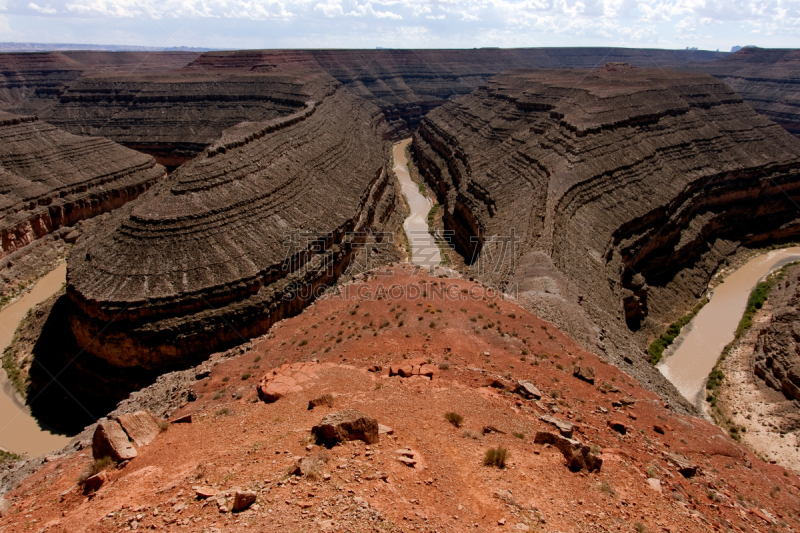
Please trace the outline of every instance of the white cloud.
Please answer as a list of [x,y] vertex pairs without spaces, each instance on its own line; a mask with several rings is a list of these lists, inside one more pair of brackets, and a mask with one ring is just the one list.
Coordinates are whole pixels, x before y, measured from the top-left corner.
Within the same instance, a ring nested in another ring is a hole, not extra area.
[[[601,45],[630,46],[649,45],[682,47],[699,45],[701,41],[719,40],[712,48],[729,49],[728,40],[749,32],[771,37],[770,44],[758,39],[748,45],[800,47],[800,0],[37,0],[46,4],[0,0],[0,12],[9,17],[15,28],[14,16],[54,18],[67,26],[79,18],[121,23],[129,33],[153,24],[148,19],[213,19],[230,22],[273,20],[285,21],[283,34],[273,27],[268,31],[249,26],[244,35],[233,24],[214,32],[215,43],[203,43],[211,46],[232,47],[231,43],[249,39],[277,47],[300,43],[304,46],[340,46],[357,43],[363,46],[386,44],[383,37],[400,33],[404,36],[396,46],[571,46]],[[81,35],[87,27],[75,25],[73,32]],[[410,37],[408,23],[421,30]],[[27,40],[41,40],[41,36],[33,34]]]
[[48,4],[44,7],[40,7],[40,6],[32,2],[28,4],[28,8],[43,14],[54,14],[58,12],[57,9],[53,8]]
[[372,6],[372,2],[367,2],[362,5],[356,5],[353,10],[346,15],[357,17],[372,16],[378,18],[384,18],[396,20],[402,20],[403,16],[390,11],[376,11]]
[[343,9],[340,0],[328,0],[326,1],[317,3],[314,8],[314,11],[321,12],[324,16],[328,18],[332,18],[343,15]]

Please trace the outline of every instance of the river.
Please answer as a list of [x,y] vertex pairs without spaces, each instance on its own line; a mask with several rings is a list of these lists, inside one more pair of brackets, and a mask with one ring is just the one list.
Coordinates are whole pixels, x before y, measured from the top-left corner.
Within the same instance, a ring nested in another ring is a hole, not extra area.
[[[12,452],[32,457],[53,451],[63,447],[69,442],[70,437],[49,431],[41,426],[31,415],[29,410],[16,393],[4,370],[0,369],[0,386],[3,390],[0,394],[0,447]],[[61,263],[58,267],[39,280],[32,289],[0,311],[0,344],[3,350],[9,345],[20,322],[30,309],[49,298],[61,289],[66,279],[66,263]]]
[[800,246],[773,251],[757,256],[725,278],[723,283],[716,287],[710,300],[684,329],[673,345],[665,352],[665,356],[657,366],[664,376],[674,384],[681,394],[696,406],[700,407],[704,398],[705,382],[725,346],[733,340],[736,328],[743,315],[751,291],[769,272],[787,263],[800,260]]
[[431,202],[420,192],[418,186],[411,178],[407,166],[408,162],[405,153],[405,149],[412,139],[406,139],[393,146],[394,165],[393,169],[400,182],[402,191],[408,202],[411,212],[404,222],[403,226],[410,242],[412,258],[411,263],[428,268],[437,266],[442,262],[439,248],[433,237],[428,230],[427,216],[432,206]]

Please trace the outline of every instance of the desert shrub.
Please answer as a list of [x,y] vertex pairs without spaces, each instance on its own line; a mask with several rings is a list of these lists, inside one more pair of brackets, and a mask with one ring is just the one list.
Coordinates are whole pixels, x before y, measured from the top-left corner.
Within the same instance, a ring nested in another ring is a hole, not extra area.
[[444,414],[445,419],[457,428],[460,428],[463,422],[463,417],[455,412],[448,412]]
[[462,432],[462,437],[470,439],[477,440],[480,438],[480,434],[474,430],[466,429]]
[[525,439],[525,437],[524,433],[518,432],[513,432],[512,435],[516,438],[523,440]]
[[441,370],[448,370],[450,367],[449,363],[445,362],[443,362],[438,365]]
[[117,463],[109,456],[104,456],[104,457],[95,459],[95,460],[84,468],[77,481],[80,486],[89,478],[102,471],[113,467]]
[[241,377],[241,381],[245,381],[251,377],[253,375],[249,372],[245,372]]
[[502,447],[492,448],[488,449],[484,456],[484,464],[487,466],[494,466],[501,469],[504,468],[509,455],[508,450]]

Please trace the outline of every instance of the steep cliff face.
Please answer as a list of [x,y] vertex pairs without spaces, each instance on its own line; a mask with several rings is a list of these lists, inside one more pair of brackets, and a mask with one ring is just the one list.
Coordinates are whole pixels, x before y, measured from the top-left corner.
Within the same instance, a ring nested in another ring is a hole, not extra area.
[[299,111],[279,119],[245,123],[225,132],[221,139],[197,158],[184,165],[132,207],[121,211],[115,222],[78,243],[68,258],[68,295],[72,303],[71,321],[76,340],[87,350],[115,366],[153,368],[184,363],[265,331],[273,322],[303,309],[314,298],[307,292],[333,282],[348,265],[356,247],[345,243],[354,239],[351,234],[390,226],[393,231],[398,221],[390,220],[396,201],[389,174],[385,124],[379,110],[331,84],[318,99],[307,101]]
[[106,139],[72,135],[33,117],[20,117],[0,112],[0,258],[17,251],[58,229],[112,210],[137,197],[165,175],[165,170],[151,157],[126,148]]
[[[630,356],[701,293],[715,267],[737,247],[800,233],[795,202],[800,198],[800,142],[743,103],[741,97],[711,76],[649,70],[616,64],[592,71],[521,71],[500,75],[467,97],[449,102],[423,119],[413,144],[427,179],[446,208],[445,227],[453,231],[456,246],[468,259],[475,258],[477,277],[508,287],[516,283],[522,298],[547,292],[561,298],[562,312],[550,317],[569,331],[571,319],[587,313],[596,326],[595,343],[621,364],[624,357],[642,367],[648,381],[666,386],[659,374]],[[509,241],[515,239],[515,262],[509,261]],[[507,266],[496,267],[501,258]]]
[[769,294],[769,305],[773,309],[770,320],[759,332],[754,351],[753,372],[769,386],[782,393],[789,400],[800,400],[800,327],[800,266],[792,266],[787,268],[784,279],[778,281]]

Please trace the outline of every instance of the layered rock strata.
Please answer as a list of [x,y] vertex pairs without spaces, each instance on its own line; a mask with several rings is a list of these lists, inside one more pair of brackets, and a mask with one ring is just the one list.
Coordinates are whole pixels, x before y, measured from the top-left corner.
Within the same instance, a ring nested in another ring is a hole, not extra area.
[[676,66],[681,69],[688,69],[708,73],[723,81],[742,96],[744,100],[758,112],[763,114],[795,135],[800,135],[800,51],[793,49],[764,49],[748,47],[724,58],[709,63]]
[[117,208],[134,199],[165,175],[165,170],[151,157],[124,147],[106,139],[72,135],[34,117],[22,117],[0,112],[0,257],[19,251],[36,240],[57,230]]
[[445,208],[444,224],[479,278],[516,290],[524,302],[529,296],[556,302],[549,318],[578,338],[590,338],[592,333],[580,332],[583,316],[594,326],[594,344],[618,361],[641,366],[641,377],[657,388],[671,389],[659,374],[631,356],[702,293],[713,271],[736,247],[787,238],[800,232],[795,204],[800,198],[800,141],[747,106],[739,95],[713,77],[611,64],[592,71],[521,71],[500,75],[468,96],[445,104],[422,120],[412,142],[424,175]]
[[129,209],[122,210],[114,221],[78,243],[68,258],[68,289],[72,329],[80,346],[114,366],[154,369],[200,359],[223,347],[262,333],[275,321],[300,311],[350,266],[351,260],[364,239],[379,241],[387,236],[367,237],[366,232],[388,228],[392,232],[400,221],[393,218],[396,193],[386,166],[389,158],[385,124],[378,109],[331,85],[329,94],[307,103],[302,110],[281,119],[238,125],[200,156],[180,168]]
[[800,401],[800,265],[786,268],[785,277],[776,283],[769,295],[769,303],[773,310],[769,321],[760,331],[754,348],[753,365],[753,372],[770,387],[782,393],[789,400]]
[[157,157],[160,162],[173,168],[198,154],[227,128],[239,122],[267,120],[293,113],[305,100],[316,99],[314,81],[332,76],[350,90],[381,108],[394,135],[403,135],[415,127],[423,115],[452,97],[466,94],[500,72],[512,68],[557,68],[593,67],[605,61],[625,61],[642,65],[680,64],[695,61],[709,61],[726,55],[713,52],[594,48],[542,49],[416,50],[265,50],[197,53],[165,52],[161,53],[55,52],[32,54],[0,54],[0,107],[24,114],[34,114],[73,133],[100,135]]

